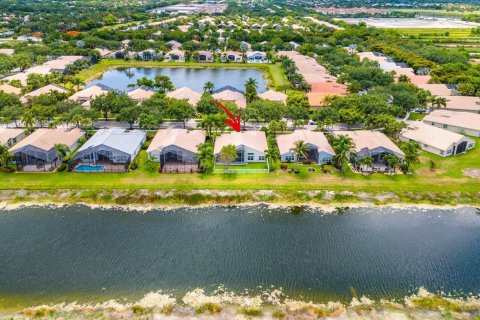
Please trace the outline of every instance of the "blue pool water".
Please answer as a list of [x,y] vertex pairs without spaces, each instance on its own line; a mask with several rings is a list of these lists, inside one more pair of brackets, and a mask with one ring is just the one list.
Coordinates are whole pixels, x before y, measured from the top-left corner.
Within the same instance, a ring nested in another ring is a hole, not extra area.
[[87,165],[83,164],[76,167],[75,171],[78,172],[103,172],[104,170],[104,166],[102,165]]

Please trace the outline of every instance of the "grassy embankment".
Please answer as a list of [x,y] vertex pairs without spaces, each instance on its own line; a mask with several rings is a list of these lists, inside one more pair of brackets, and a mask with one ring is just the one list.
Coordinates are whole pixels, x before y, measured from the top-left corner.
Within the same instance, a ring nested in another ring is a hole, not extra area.
[[198,68],[225,69],[256,69],[260,70],[268,81],[269,87],[277,88],[283,85],[288,85],[288,81],[285,77],[284,71],[279,63],[273,64],[254,64],[232,63],[207,63],[185,62],[170,62],[148,61],[143,61],[131,60],[127,61],[119,59],[103,59],[97,64],[88,69],[82,71],[77,75],[86,82],[88,82],[100,77],[104,73],[109,70],[120,68],[145,67],[145,68],[152,67]]
[[[176,190],[176,192],[194,192],[198,190],[231,190],[244,191],[273,190],[281,196],[275,202],[297,202],[304,203],[317,200],[307,195],[311,190],[342,192],[377,194],[392,193],[395,197],[395,202],[447,204],[461,203],[479,205],[480,201],[480,179],[465,176],[463,170],[471,168],[480,169],[480,147],[464,155],[443,158],[422,152],[421,161],[413,175],[396,175],[374,174],[366,176],[347,171],[343,176],[334,169],[329,173],[323,173],[318,166],[314,173],[307,172],[308,165],[290,165],[299,169],[299,173],[290,173],[280,170],[267,174],[159,174],[157,170],[148,170],[145,151],[140,154],[139,169],[126,173],[0,173],[0,190],[24,190],[37,191],[41,190],[54,193],[59,190],[76,190],[84,193],[79,198],[92,202],[113,202],[111,191],[122,190],[126,192],[125,197],[139,190]],[[335,196],[335,202],[357,202],[362,200],[358,196],[345,194]],[[255,197],[244,194],[236,200],[233,192],[229,202],[238,203],[253,201]],[[186,194],[175,194],[168,202],[190,204],[189,199],[182,199]],[[192,201],[197,204],[211,202],[213,198],[203,197]],[[146,201],[168,201],[155,197],[141,200]],[[135,203],[136,199],[124,199],[124,203]],[[326,198],[318,199],[319,204],[328,202]],[[431,161],[435,162],[435,169],[430,169]],[[106,198],[102,200],[99,194],[107,194]],[[480,138],[475,141],[480,145]]]

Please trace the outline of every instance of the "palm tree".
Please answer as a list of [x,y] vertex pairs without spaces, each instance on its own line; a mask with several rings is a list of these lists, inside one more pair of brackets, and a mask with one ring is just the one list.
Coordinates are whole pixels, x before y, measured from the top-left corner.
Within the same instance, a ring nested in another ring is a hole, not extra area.
[[208,170],[212,167],[213,167],[214,159],[214,151],[213,147],[211,143],[205,142],[206,143],[199,144],[197,147],[197,158],[199,161],[199,166],[202,172],[206,172]]
[[294,153],[297,157],[297,159],[295,160],[299,161],[302,156],[305,159],[309,158],[308,157],[308,153],[310,152],[310,148],[308,144],[306,144],[303,140],[299,140],[294,143],[294,147],[289,150]]
[[258,89],[258,83],[256,79],[252,78],[248,78],[245,83],[245,87],[251,87],[257,89]]
[[436,99],[435,97],[433,104],[432,102],[432,106],[435,105],[437,109],[439,109],[443,107],[446,107],[447,101],[448,100],[444,97],[437,97]]
[[54,148],[58,156],[62,159],[70,152],[70,149],[64,144],[56,144],[55,143]]
[[354,151],[355,145],[352,139],[345,135],[339,135],[334,138],[332,146],[336,154],[334,158],[337,168],[341,168],[340,169],[341,174],[345,173],[344,168],[345,163],[349,161],[353,155]]
[[364,157],[359,160],[358,163],[360,166],[364,165],[368,168],[372,166],[374,161],[374,159],[372,157],[368,156],[369,157]]
[[79,90],[80,86],[86,85],[85,84],[85,83],[81,78],[77,77],[73,77],[71,80],[72,85],[75,86],[76,90]]
[[406,75],[400,75],[398,79],[399,82],[408,83],[410,83],[410,78]]
[[385,155],[383,158],[388,167],[391,168],[392,171],[395,171],[397,167],[400,163],[400,158],[397,156],[393,154],[387,154],[389,155]]
[[5,146],[1,146],[0,144],[0,165],[2,168],[6,168],[12,159],[14,157],[8,152],[8,148]]
[[31,112],[32,111],[27,111],[22,115],[22,119],[21,119],[24,126],[29,130],[35,125],[36,121]]
[[277,162],[279,159],[280,158],[277,150],[273,149],[268,149],[264,151],[265,157],[265,158],[269,164],[270,163],[273,167],[273,164]]
[[310,84],[304,80],[303,80],[298,84],[297,89],[303,91],[307,93],[311,91],[312,89],[312,88],[311,84]]
[[404,143],[401,147],[402,151],[405,153],[404,162],[405,168],[404,168],[407,173],[411,172],[412,166],[415,164],[419,163],[420,150],[421,150],[420,146],[417,142],[413,141],[408,141],[410,142]]
[[209,81],[208,81],[204,84],[203,91],[204,89],[204,93],[208,93],[211,94],[215,88],[215,86],[213,82]]

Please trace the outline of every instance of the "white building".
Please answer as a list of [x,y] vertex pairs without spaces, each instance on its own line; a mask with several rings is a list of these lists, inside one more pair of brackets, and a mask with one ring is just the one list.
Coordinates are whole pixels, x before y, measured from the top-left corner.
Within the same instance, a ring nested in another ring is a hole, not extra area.
[[266,63],[270,62],[267,57],[267,56],[265,52],[255,51],[252,52],[247,52],[246,57],[247,55],[247,63]]
[[476,114],[465,112],[460,112],[444,110],[436,110],[424,117],[423,122],[427,124],[458,133],[478,137],[480,137],[480,114]]
[[423,150],[443,157],[465,153],[466,151],[474,148],[475,142],[471,139],[459,134],[420,122],[415,123],[410,125],[400,133],[400,140],[408,142],[409,141],[417,141]]
[[233,163],[239,165],[247,163],[266,162],[265,152],[268,148],[266,137],[264,131],[248,131],[244,132],[237,132],[225,133],[216,138],[214,149],[215,158],[217,163],[219,163],[219,158],[222,148],[228,145],[234,145],[237,150],[237,157]]
[[[285,162],[288,161],[297,161],[308,160],[320,164],[330,162],[335,155],[333,148],[331,147],[323,133],[307,130],[297,130],[292,133],[277,136],[277,143],[280,153],[281,161]],[[293,151],[295,144],[299,141],[303,141],[309,148],[307,158],[300,156]]]

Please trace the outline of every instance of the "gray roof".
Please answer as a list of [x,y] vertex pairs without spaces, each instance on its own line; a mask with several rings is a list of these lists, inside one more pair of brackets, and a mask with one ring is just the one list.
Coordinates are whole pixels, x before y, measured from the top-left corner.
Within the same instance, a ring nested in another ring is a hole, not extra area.
[[144,131],[138,130],[127,131],[121,128],[114,128],[110,129],[103,129],[99,130],[79,149],[78,154],[83,153],[81,152],[90,148],[95,148],[103,145],[104,146],[123,152],[130,155],[134,155],[139,145],[145,140],[146,134]]

